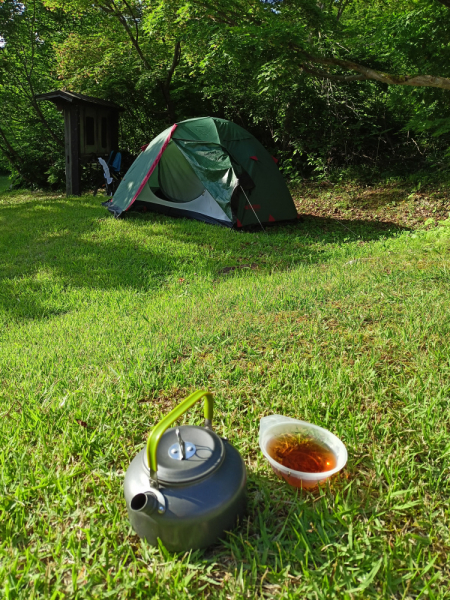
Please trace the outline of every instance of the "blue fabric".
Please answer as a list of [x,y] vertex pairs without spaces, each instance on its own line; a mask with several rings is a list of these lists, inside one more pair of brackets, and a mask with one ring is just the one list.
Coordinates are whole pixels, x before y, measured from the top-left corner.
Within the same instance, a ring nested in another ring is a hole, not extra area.
[[110,168],[110,170],[117,173],[120,171],[121,163],[121,153],[117,152],[112,162],[110,163],[113,153],[112,151],[108,160],[108,164]]

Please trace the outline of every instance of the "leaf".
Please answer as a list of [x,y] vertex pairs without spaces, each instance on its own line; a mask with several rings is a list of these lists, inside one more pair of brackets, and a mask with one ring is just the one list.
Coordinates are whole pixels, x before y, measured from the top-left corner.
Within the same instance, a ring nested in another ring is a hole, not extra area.
[[421,501],[423,500],[416,500],[400,505],[395,506],[390,510],[397,511],[401,511],[406,510],[415,506],[423,502]]

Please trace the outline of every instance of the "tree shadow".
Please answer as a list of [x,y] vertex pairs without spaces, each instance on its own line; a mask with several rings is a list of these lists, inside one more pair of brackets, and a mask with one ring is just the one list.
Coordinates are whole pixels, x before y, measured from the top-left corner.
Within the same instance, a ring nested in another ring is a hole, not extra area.
[[[306,216],[297,223],[278,224],[263,231],[237,231],[190,220],[172,218],[152,213],[127,215],[125,219],[115,220],[91,196],[74,199],[39,198],[18,202],[11,198],[11,204],[0,205],[0,246],[1,250],[0,275],[2,282],[0,303],[7,312],[19,318],[46,318],[71,311],[76,308],[81,299],[68,291],[81,290],[88,295],[91,291],[127,289],[138,293],[156,291],[169,284],[185,278],[206,277],[217,278],[226,267],[235,267],[255,278],[261,272],[287,269],[301,263],[324,263],[328,244],[344,244],[356,241],[365,242],[396,234],[401,228],[395,225],[370,221],[340,221],[328,218]],[[253,264],[255,269],[247,268]]]
[[372,211],[387,206],[404,202],[411,193],[411,185],[405,187],[405,184],[394,184],[376,185],[368,187],[360,186],[356,188],[349,187],[344,184],[313,184],[310,182],[305,185],[299,187],[293,191],[294,198],[317,198],[319,195],[319,203],[325,208],[332,206],[337,208],[367,210]]
[[368,189],[361,193],[355,195],[351,195],[348,199],[348,204],[354,208],[374,210],[389,205],[398,203],[404,201],[407,194],[407,191],[395,187],[391,188],[378,189]]
[[[326,243],[331,242],[345,243],[357,241],[365,242],[374,241],[396,235],[402,231],[406,231],[411,229],[393,222],[385,221],[378,221],[371,219],[362,219],[336,218],[304,214],[302,216],[299,227],[302,231],[319,241]],[[329,239],[332,235],[333,239]]]

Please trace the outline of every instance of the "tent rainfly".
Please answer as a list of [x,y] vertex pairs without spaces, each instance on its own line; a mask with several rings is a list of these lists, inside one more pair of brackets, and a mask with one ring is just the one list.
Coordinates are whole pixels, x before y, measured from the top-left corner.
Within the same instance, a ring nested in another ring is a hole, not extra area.
[[165,130],[146,146],[125,175],[112,199],[103,204],[117,217],[132,207],[238,228],[273,222],[292,220],[297,218],[296,208],[285,182],[273,158],[255,138],[241,127],[229,121],[217,118],[205,117],[183,121]]

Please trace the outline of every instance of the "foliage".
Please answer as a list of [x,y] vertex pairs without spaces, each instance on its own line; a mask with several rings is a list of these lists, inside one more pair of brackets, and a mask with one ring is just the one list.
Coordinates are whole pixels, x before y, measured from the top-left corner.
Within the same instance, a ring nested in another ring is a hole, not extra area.
[[18,3],[13,0],[4,0],[0,5],[0,32],[3,39],[3,46],[0,50],[0,152],[2,159],[2,166],[8,164],[14,176],[32,186],[46,185],[46,172],[58,158],[63,148],[63,129],[60,117],[49,107],[40,104],[34,99],[37,93],[45,91],[53,85],[56,64],[52,47],[52,40],[62,40],[65,28],[72,26],[63,13],[52,13],[39,2],[27,4]]
[[117,102],[125,108],[121,118],[121,148],[133,154],[172,121],[210,114],[232,119],[251,130],[279,158],[285,174],[296,181],[309,176],[326,179],[359,167],[377,177],[388,170],[410,173],[422,168],[446,170],[450,132],[449,69],[450,8],[437,0],[406,0],[391,2],[290,0],[264,1],[152,0],[144,4],[135,0],[25,0],[3,0],[0,4],[0,108],[0,164],[8,164],[21,180],[41,186],[63,182],[61,155],[62,119],[50,103],[32,101],[35,93],[64,88]]
[[10,184],[9,177],[6,175],[2,175],[0,171],[0,193],[10,188]]

